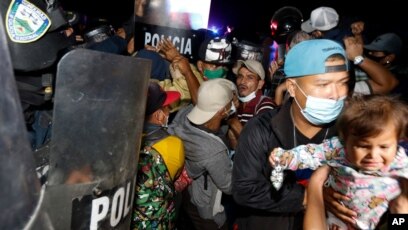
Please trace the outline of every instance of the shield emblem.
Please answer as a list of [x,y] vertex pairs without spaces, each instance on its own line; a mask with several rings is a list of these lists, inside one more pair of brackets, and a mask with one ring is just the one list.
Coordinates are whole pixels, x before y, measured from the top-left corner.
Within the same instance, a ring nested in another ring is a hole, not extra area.
[[6,27],[7,33],[9,37],[13,42],[20,43],[29,43],[35,41],[39,39],[44,35],[51,25],[51,22],[47,15],[40,9],[31,3],[26,0],[13,0],[10,5],[7,12],[6,17]]

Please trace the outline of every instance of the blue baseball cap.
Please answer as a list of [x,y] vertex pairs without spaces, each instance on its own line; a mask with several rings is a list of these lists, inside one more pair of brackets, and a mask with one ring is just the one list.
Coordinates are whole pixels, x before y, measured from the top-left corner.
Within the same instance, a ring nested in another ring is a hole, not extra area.
[[[334,72],[349,71],[348,63],[345,51],[343,47],[338,43],[334,41],[326,39],[314,39],[300,42],[292,48],[288,52],[285,59],[284,70],[286,78],[292,78],[305,76],[310,75],[324,74],[325,73]],[[345,57],[346,63],[345,65],[338,66],[334,66],[326,67],[325,63],[328,57],[334,54],[339,54]]]

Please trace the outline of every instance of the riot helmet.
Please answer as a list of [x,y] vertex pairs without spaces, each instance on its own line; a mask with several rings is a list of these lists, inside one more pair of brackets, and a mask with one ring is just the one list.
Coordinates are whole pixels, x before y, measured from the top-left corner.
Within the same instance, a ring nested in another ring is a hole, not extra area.
[[277,10],[272,17],[270,26],[271,30],[271,34],[274,39],[278,44],[285,43],[287,35],[292,32],[296,30],[300,30],[303,20],[303,16],[300,10],[294,7],[290,6],[286,6]]
[[236,47],[235,52],[235,60],[256,60],[260,62],[262,62],[263,58],[263,51],[262,46],[245,40],[239,41],[236,39],[234,39],[233,44]]

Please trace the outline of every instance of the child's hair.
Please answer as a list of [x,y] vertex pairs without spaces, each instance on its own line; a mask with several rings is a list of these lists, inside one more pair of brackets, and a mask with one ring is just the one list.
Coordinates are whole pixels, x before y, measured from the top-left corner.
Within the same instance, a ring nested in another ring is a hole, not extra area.
[[364,138],[377,136],[388,127],[386,126],[389,122],[393,122],[396,130],[397,138],[400,140],[407,137],[408,111],[408,106],[403,102],[394,97],[377,95],[367,95],[363,96],[354,96],[349,98],[346,102],[344,110],[337,120],[337,128],[341,139],[345,141],[345,138],[354,137]]

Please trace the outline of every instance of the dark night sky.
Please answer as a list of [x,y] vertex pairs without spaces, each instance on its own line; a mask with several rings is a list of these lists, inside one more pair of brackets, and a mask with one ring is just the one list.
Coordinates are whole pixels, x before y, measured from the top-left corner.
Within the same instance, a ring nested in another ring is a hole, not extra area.
[[[275,11],[284,6],[293,6],[297,8],[302,12],[304,20],[309,19],[312,10],[320,6],[329,6],[334,8],[339,13],[340,17],[345,16],[358,16],[365,20],[371,33],[376,34],[394,31],[404,37],[408,37],[408,13],[407,8],[402,6],[406,4],[402,1],[390,0],[377,0],[371,2],[367,0],[362,1],[356,0],[305,0],[301,1],[285,0],[249,0],[245,1],[235,0],[213,0],[212,4],[210,22],[217,22],[242,27],[241,29],[249,33],[254,32],[269,32],[269,23]],[[363,4],[366,8],[360,6]]]
[[[272,17],[275,11],[284,6],[293,6],[299,9],[303,14],[304,21],[308,19],[312,10],[320,6],[330,6],[337,10],[341,18],[346,15],[349,16],[361,16],[367,23],[367,29],[373,36],[387,32],[396,32],[406,41],[408,41],[408,9],[402,6],[406,4],[402,1],[392,0],[377,0],[373,1],[367,0],[271,0],[212,0],[210,16],[210,24],[216,24],[219,26],[225,26],[230,25],[238,29],[248,35],[258,32],[265,34],[270,33],[269,24]],[[105,15],[116,20],[125,20],[132,13],[134,0],[59,0],[67,8],[78,8],[88,14]],[[360,6],[365,4],[365,8]]]

